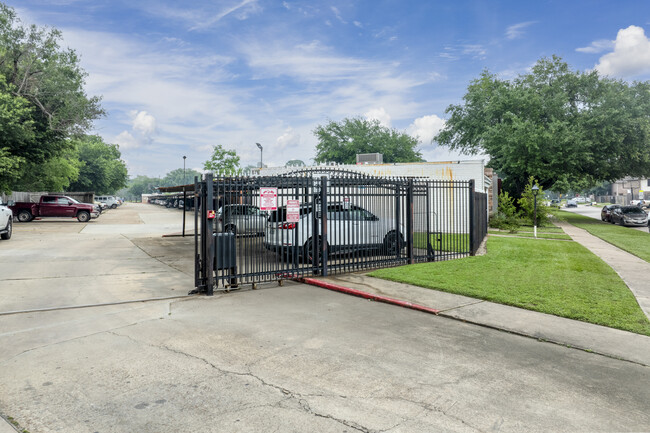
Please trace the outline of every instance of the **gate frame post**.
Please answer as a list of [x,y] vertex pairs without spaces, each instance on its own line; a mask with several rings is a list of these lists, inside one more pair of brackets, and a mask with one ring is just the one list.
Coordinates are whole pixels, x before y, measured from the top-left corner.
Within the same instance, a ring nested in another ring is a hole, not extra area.
[[469,235],[470,247],[470,255],[474,257],[476,253],[475,242],[476,244],[475,209],[475,180],[470,178],[469,183],[469,225],[470,231]]
[[321,231],[320,235],[321,243],[320,241],[321,255],[321,274],[324,278],[328,276],[328,252],[327,247],[328,243],[327,220],[327,202],[328,196],[327,192],[328,180],[328,176],[321,176],[321,189],[320,193],[321,197]]
[[406,241],[407,245],[407,261],[410,265],[415,263],[414,254],[413,237],[414,223],[414,204],[413,195],[414,183],[413,178],[408,178],[408,184],[406,194],[406,225],[407,237]]
[[206,216],[210,211],[214,211],[214,187],[213,174],[209,173],[205,175],[206,195],[205,194],[206,200],[205,206],[206,210],[205,215],[205,231],[203,235],[206,239],[206,250],[207,266],[205,267],[207,275],[206,286],[206,296],[212,296],[214,291],[214,270],[215,248],[215,240],[213,234],[213,221]]
[[[201,264],[200,260],[202,257],[199,253],[199,213],[200,207],[198,206],[199,200],[199,195],[200,189],[202,192],[202,184],[199,183],[197,175],[194,178],[194,231],[195,253],[195,290],[200,290],[203,280],[203,275],[200,275],[201,268]],[[201,235],[203,232],[201,229]]]

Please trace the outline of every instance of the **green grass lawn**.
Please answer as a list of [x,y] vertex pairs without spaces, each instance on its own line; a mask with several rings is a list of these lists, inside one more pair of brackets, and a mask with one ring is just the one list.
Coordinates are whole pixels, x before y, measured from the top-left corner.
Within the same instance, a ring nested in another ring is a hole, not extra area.
[[605,241],[641,258],[646,261],[650,262],[650,233],[614,225],[581,215],[563,211],[556,212],[557,217],[571,224],[584,229],[593,235],[599,237]]
[[[469,234],[441,233],[429,235],[433,250],[451,252],[469,252],[470,248],[469,239]],[[413,236],[413,243],[415,248],[427,249],[427,237],[426,233],[421,233],[415,232]]]
[[371,276],[476,298],[625,330],[650,336],[650,322],[641,310],[631,292],[614,271],[600,259],[578,243],[515,238],[493,237],[488,239],[486,255],[442,262],[418,264],[374,271]]

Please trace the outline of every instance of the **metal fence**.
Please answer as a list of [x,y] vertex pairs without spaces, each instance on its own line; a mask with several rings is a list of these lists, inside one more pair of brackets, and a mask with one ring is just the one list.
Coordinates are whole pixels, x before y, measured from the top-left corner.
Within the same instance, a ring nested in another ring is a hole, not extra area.
[[196,265],[195,274],[196,291],[211,294],[216,289],[228,289],[243,284],[256,284],[260,282],[393,266],[463,257],[474,254],[487,232],[487,195],[474,192],[474,181],[437,181],[409,178],[379,178],[353,173],[338,172],[331,175],[313,170],[283,176],[263,177],[227,177],[214,179],[209,175],[195,185],[195,242]]

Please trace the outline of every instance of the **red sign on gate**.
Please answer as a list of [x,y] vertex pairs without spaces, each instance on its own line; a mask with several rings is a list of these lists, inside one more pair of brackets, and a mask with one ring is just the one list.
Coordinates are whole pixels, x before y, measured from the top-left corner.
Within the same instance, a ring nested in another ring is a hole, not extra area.
[[260,190],[260,210],[265,211],[277,211],[277,187],[261,187]]
[[299,210],[300,206],[299,200],[287,200],[286,205],[286,222],[299,222],[300,216]]

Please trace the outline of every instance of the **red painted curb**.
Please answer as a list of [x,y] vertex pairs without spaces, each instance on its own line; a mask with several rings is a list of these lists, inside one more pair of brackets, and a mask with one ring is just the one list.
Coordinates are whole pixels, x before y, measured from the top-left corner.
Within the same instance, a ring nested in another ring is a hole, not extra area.
[[438,315],[440,310],[409,302],[370,293],[342,286],[317,279],[311,278],[298,278],[297,281],[316,286],[339,292],[376,301],[424,312],[431,314]]

